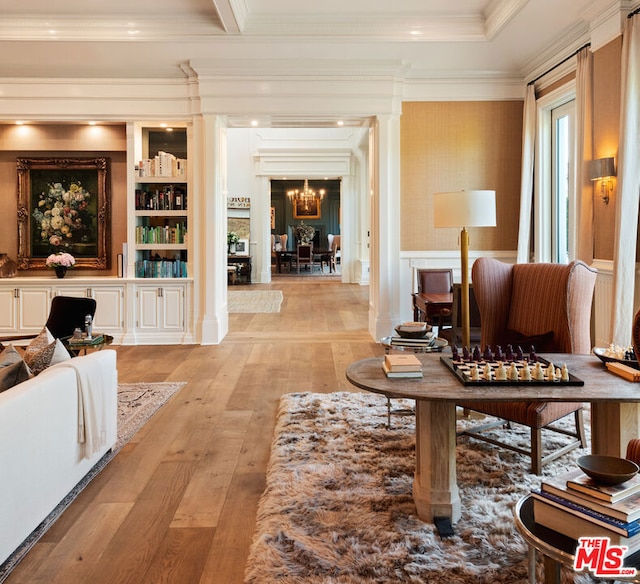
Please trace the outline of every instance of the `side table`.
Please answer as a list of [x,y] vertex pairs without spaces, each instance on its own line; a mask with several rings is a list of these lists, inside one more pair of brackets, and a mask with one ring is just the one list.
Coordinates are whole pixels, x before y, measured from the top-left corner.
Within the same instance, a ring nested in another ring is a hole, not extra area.
[[111,345],[113,341],[113,336],[99,333],[95,336],[103,336],[102,340],[98,342],[87,341],[75,343],[70,343],[70,337],[65,337],[60,339],[70,353],[75,356],[82,354],[87,354],[87,350],[100,350],[106,346]]
[[[573,570],[575,550],[578,544],[576,540],[536,523],[533,514],[533,498],[525,495],[516,505],[514,510],[515,524],[517,529],[529,546],[528,567],[528,576],[530,584],[536,584],[535,570],[536,560],[536,551],[543,555],[545,584],[561,584],[561,565]],[[624,566],[640,568],[640,551],[624,558]],[[634,578],[616,576],[615,581],[640,583],[640,571]]]

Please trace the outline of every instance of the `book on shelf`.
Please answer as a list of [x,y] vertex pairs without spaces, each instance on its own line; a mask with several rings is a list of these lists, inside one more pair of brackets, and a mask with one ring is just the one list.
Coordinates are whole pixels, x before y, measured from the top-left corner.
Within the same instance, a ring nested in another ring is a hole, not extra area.
[[584,473],[579,473],[577,476],[567,481],[567,487],[587,494],[599,499],[614,503],[619,501],[635,493],[640,492],[640,473],[636,475],[629,480],[619,485],[607,485],[599,484]]
[[631,537],[640,534],[640,520],[636,520],[629,522],[621,521],[608,515],[599,512],[582,505],[557,496],[546,491],[532,491],[531,494],[535,501],[540,500],[544,501],[549,505],[568,514],[572,515],[626,537]]
[[582,537],[608,537],[612,545],[628,546],[628,554],[640,550],[640,534],[628,537],[568,512],[552,505],[543,499],[534,498],[533,505],[534,522],[576,540]]
[[413,354],[408,353],[404,354],[386,354],[384,361],[388,371],[393,372],[413,372],[422,370],[422,366],[420,360]]
[[422,370],[410,371],[393,371],[389,369],[387,365],[383,361],[382,368],[388,378],[422,378],[423,376]]
[[541,482],[541,490],[575,503],[581,504],[591,509],[612,517],[621,521],[628,522],[640,519],[640,492],[634,493],[614,503],[603,500],[586,493],[572,489],[567,486],[567,481],[575,478],[582,473],[578,468],[576,470],[559,476],[547,478]]

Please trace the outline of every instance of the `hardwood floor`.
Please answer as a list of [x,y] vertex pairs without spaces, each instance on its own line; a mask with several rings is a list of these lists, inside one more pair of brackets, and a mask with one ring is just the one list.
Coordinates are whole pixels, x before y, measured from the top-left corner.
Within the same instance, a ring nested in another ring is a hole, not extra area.
[[270,285],[256,285],[237,289],[281,289],[285,297],[279,314],[230,314],[230,334],[218,346],[117,347],[120,382],[157,381],[185,381],[189,382],[141,430],[79,496],[8,578],[5,583],[128,584],[168,583],[241,584],[254,529],[257,505],[265,485],[265,475],[279,397],[285,393],[308,391],[316,392],[353,391],[343,375],[347,365],[355,360],[383,353],[367,332],[368,288],[315,277],[276,278]]

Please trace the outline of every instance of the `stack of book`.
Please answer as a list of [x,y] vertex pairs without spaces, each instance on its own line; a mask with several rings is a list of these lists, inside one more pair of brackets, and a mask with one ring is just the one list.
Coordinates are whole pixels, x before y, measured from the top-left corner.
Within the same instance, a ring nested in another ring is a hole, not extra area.
[[382,366],[387,377],[394,378],[415,378],[423,376],[421,362],[414,354],[408,353],[406,354],[386,354]]
[[619,485],[611,486],[598,484],[579,470],[544,480],[539,491],[533,491],[534,519],[537,523],[577,540],[581,537],[609,537],[612,544],[628,546],[628,553],[632,553],[640,549],[640,474]]

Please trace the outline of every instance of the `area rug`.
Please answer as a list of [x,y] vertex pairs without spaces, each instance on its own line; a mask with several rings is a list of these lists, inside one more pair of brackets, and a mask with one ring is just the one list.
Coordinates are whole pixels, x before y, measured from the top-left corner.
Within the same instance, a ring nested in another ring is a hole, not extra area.
[[158,410],[172,396],[184,386],[187,382],[169,382],[165,383],[122,383],[118,385],[118,434],[115,447],[103,456],[100,460],[83,479],[59,504],[52,512],[23,543],[0,567],[0,584],[5,580],[14,568],[90,482],[108,463],[136,433]]
[[258,290],[238,291],[228,290],[228,313],[279,313],[283,298],[283,294],[281,290]]
[[[457,473],[463,512],[452,538],[441,539],[432,525],[418,520],[412,494],[415,453],[414,417],[393,415],[391,429],[386,428],[386,400],[382,395],[342,393],[325,394],[305,393],[285,395],[281,400],[268,470],[266,488],[259,505],[256,531],[245,571],[245,584],[345,584],[420,583],[439,584],[484,583],[525,584],[527,580],[527,547],[514,526],[513,507],[521,497],[540,484],[540,478],[529,473],[528,457],[468,438],[459,439],[457,450]],[[575,467],[573,460],[585,451],[579,449],[543,467],[546,477]],[[586,575],[563,574],[568,582],[595,582]],[[512,430],[518,441],[526,440],[527,430]]]

